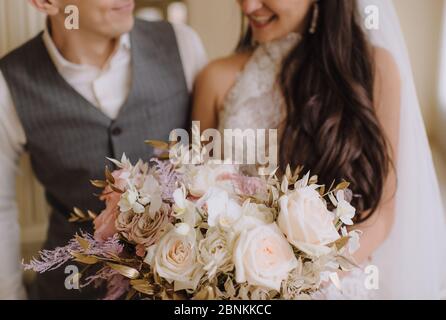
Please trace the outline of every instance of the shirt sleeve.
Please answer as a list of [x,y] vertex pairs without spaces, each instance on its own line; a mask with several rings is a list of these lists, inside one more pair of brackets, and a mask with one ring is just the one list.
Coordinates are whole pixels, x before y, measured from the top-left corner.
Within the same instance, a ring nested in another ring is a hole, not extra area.
[[25,141],[25,134],[20,122],[16,113],[10,93],[4,78],[0,71],[0,175],[1,179],[0,186],[0,299],[24,299],[26,296],[22,280],[22,274],[20,246],[20,229],[18,219],[18,212],[16,200],[16,175],[18,167],[18,161],[20,156],[23,152]]
[[173,26],[176,36],[181,58],[188,88],[190,92],[192,92],[195,80],[198,74],[208,63],[208,57],[202,42],[197,33],[189,26],[182,24],[173,24]]

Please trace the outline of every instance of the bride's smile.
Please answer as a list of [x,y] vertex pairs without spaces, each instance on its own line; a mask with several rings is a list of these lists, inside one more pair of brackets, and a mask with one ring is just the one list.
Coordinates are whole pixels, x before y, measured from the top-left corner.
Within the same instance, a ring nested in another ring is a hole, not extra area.
[[253,34],[254,40],[259,43],[263,43],[282,38],[291,32],[299,32],[306,28],[308,22],[306,18],[315,0],[237,0],[240,4],[243,13],[249,21]]

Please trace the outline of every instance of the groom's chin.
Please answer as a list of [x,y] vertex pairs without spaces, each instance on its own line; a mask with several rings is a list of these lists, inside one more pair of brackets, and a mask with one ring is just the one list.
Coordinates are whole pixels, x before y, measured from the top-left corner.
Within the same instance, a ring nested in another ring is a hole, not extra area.
[[111,36],[117,37],[129,32],[132,30],[135,23],[135,19],[132,14],[131,16],[130,16],[126,19],[122,19],[121,21],[117,21],[113,23],[113,27],[112,29],[113,35]]

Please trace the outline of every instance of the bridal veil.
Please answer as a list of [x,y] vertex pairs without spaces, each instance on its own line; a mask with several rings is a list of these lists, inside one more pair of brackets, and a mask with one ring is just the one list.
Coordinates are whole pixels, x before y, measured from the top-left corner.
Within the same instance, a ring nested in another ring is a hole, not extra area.
[[414,84],[408,53],[393,1],[389,0],[357,0],[359,9],[364,18],[373,10],[379,13],[378,29],[365,29],[373,45],[385,48],[391,52],[398,65],[402,80],[401,121],[398,164],[396,164],[398,179],[398,189],[396,193],[396,219],[390,235],[373,257],[373,264],[378,267],[380,289],[376,292],[379,299],[437,299],[446,297],[446,225],[437,178]]

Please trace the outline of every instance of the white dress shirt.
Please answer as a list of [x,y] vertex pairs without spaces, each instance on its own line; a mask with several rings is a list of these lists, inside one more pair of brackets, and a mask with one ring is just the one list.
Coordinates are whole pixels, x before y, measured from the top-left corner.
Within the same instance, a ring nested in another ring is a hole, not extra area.
[[[0,219],[0,299],[17,299],[26,297],[22,282],[22,268],[20,262],[20,231],[18,220],[15,186],[15,177],[17,172],[19,159],[23,152],[26,141],[25,133],[17,114],[11,95],[4,77],[0,71]],[[43,33],[43,40],[51,58],[58,71],[62,76],[73,88],[110,118],[115,119],[120,108],[124,103],[130,90],[131,76],[131,46],[129,34],[121,36],[117,49],[104,69],[89,65],[77,65],[66,60],[57,49],[47,29]],[[185,25],[173,25],[176,36],[188,88],[191,93],[195,77],[207,62],[207,57],[201,41],[197,34],[189,27]]]

